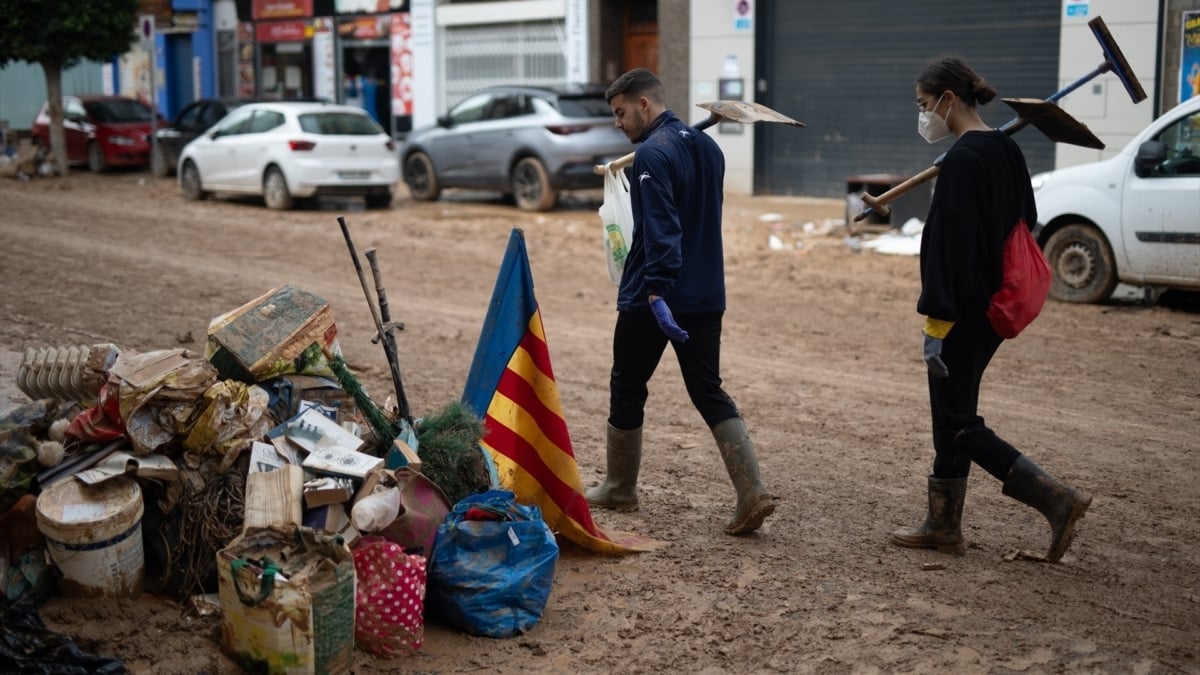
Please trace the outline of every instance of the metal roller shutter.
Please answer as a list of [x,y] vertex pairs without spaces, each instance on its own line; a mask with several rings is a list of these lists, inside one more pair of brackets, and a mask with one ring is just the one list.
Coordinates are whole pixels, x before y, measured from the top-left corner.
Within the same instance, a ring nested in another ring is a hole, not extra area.
[[[755,125],[755,193],[843,197],[848,176],[879,173],[909,176],[923,169],[949,147],[949,140],[931,146],[916,134],[915,77],[928,62],[939,55],[959,54],[1000,92],[996,100],[979,109],[985,121],[997,127],[1016,116],[999,98],[1045,98],[1059,89],[1058,66],[1061,3],[1033,0],[965,4],[948,0],[856,0],[765,0],[758,2],[756,100],[804,122],[807,128],[800,130],[768,124]],[[1053,145],[1032,126],[1016,134],[1032,173],[1053,168]]]

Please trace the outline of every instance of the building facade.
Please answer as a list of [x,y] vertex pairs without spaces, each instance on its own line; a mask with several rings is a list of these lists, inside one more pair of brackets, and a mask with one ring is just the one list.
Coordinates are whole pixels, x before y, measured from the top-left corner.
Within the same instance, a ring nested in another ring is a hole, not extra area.
[[[944,148],[927,146],[916,132],[913,80],[926,62],[941,54],[960,54],[999,90],[1001,98],[1046,98],[1092,71],[1104,58],[1086,22],[1101,15],[1151,98],[1135,106],[1112,73],[1099,74],[1059,102],[1107,144],[1101,151],[1051,143],[1032,127],[1016,135],[1034,172],[1095,160],[1115,152],[1149,121],[1178,101],[1188,82],[1183,61],[1192,53],[1183,42],[1187,18],[1200,12],[1200,0],[1018,0],[974,6],[968,23],[948,0],[862,0],[852,3],[810,0],[142,0],[142,11],[155,17],[154,53],[137,46],[108,64],[83,64],[63,80],[66,93],[113,92],[152,98],[168,118],[195,98],[218,96],[319,98],[362,106],[399,139],[414,127],[431,124],[452,105],[482,86],[517,83],[553,86],[574,82],[609,82],[630,67],[645,66],[657,71],[667,87],[669,107],[692,124],[708,115],[696,104],[721,99],[756,101],[807,124],[803,129],[766,123],[748,126],[724,123],[710,130],[725,151],[729,192],[833,197],[846,194],[857,175],[907,177],[927,167]],[[0,72],[0,115],[16,130],[27,126],[45,94],[39,67],[13,64]],[[985,120],[999,126],[1015,114],[998,100],[983,109]]]

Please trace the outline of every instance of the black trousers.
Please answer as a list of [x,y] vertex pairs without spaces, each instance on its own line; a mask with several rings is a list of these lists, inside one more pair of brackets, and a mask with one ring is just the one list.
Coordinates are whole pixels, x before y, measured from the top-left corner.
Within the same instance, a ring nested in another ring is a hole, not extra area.
[[710,429],[725,420],[739,416],[736,406],[722,388],[720,373],[720,350],[722,313],[675,314],[677,324],[689,333],[689,340],[684,343],[671,342],[660,328],[649,310],[619,312],[613,336],[613,364],[610,377],[610,411],[608,423],[615,428],[625,430],[640,428],[644,421],[644,409],[648,396],[648,384],[669,341],[675,351],[690,399]]
[[986,368],[1003,340],[992,328],[985,315],[981,313],[957,322],[944,340],[942,357],[949,371],[948,378],[936,378],[930,375],[928,380],[932,418],[933,441],[936,454],[933,465],[933,477],[938,478],[964,478],[968,476],[971,462],[976,462],[990,474],[1003,481],[1020,453],[988,428],[977,410],[981,381]]

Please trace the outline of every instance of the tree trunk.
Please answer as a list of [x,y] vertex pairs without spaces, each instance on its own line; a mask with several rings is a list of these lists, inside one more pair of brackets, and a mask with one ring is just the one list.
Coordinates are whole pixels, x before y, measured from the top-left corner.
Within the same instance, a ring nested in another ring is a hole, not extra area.
[[66,176],[68,172],[68,159],[63,122],[64,118],[62,90],[61,84],[62,64],[59,62],[41,61],[45,76],[47,88],[48,111],[50,120],[50,131],[51,152],[54,158],[57,172],[59,176]]

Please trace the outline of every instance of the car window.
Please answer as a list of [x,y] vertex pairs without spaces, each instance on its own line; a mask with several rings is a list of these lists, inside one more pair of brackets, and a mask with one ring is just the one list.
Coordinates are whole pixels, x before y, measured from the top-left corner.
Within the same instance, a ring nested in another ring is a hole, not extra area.
[[461,123],[478,121],[484,118],[484,115],[488,108],[492,95],[490,94],[477,94],[466,99],[457,105],[450,111],[449,116],[452,122],[456,124]]
[[1186,117],[1167,127],[1154,139],[1166,145],[1167,159],[1155,168],[1154,174],[1161,176],[1200,175],[1200,112]]
[[64,101],[64,116],[68,117],[72,116],[81,117],[85,116],[86,112],[82,104],[77,100],[72,99]]
[[202,128],[209,128],[221,120],[229,110],[222,104],[214,103],[210,103],[205,106],[199,123]]
[[246,133],[248,130],[253,110],[239,109],[233,112],[223,119],[217,128],[220,135],[236,135]]
[[512,95],[499,95],[493,98],[487,113],[487,119],[505,119],[531,113],[532,109],[529,105],[527,96],[514,94]]
[[115,123],[138,122],[151,122],[151,114],[149,109],[136,100],[128,99],[108,99],[97,101],[91,101],[83,104],[92,120],[98,122]]
[[181,129],[192,129],[198,126],[203,104],[197,103],[193,103],[186,107],[179,115],[176,126]]
[[587,96],[589,97],[558,97],[558,109],[564,117],[601,117],[613,114],[610,105],[601,97]]
[[377,135],[385,132],[371,118],[364,114],[345,112],[319,112],[299,115],[299,122],[302,130],[308,133],[326,135]]
[[263,133],[281,126],[284,122],[284,115],[279,112],[271,110],[257,110],[253,115],[246,133]]

